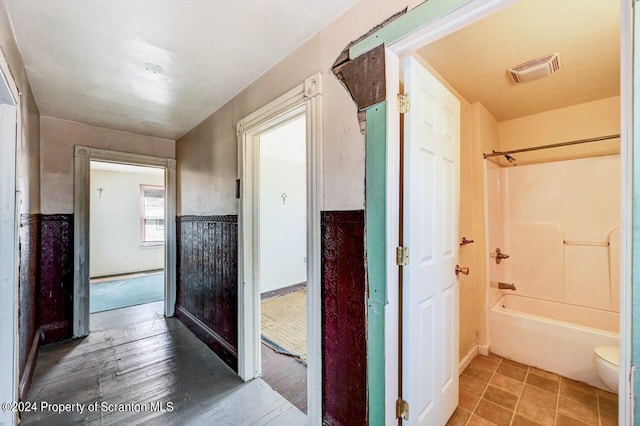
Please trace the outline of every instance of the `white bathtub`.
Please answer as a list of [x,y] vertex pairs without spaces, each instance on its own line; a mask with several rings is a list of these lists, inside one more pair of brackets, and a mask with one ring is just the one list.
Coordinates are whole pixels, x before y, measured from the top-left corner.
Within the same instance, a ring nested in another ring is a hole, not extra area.
[[593,349],[598,346],[615,346],[619,344],[619,313],[571,305],[511,294],[505,294],[492,307],[489,312],[489,336],[490,350],[496,354],[532,366],[559,374],[607,390],[606,386],[600,380],[593,364]]

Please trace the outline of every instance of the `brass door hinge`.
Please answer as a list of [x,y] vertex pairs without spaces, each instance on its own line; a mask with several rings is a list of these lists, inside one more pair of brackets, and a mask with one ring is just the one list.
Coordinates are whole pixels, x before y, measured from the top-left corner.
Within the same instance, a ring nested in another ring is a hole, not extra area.
[[407,92],[406,94],[398,94],[397,105],[398,112],[402,114],[409,112],[410,108],[410,96]]
[[396,248],[396,264],[399,266],[407,266],[409,263],[409,251],[408,247],[400,246]]
[[409,407],[408,403],[404,400],[400,398],[396,401],[396,418],[401,418],[405,420],[409,420]]

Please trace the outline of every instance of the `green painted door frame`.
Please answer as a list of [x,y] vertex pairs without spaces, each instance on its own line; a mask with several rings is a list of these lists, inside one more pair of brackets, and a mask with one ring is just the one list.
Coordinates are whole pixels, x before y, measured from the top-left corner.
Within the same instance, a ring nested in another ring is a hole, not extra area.
[[[386,410],[394,408],[385,406],[385,307],[387,303],[387,243],[387,213],[386,209],[387,193],[387,102],[383,101],[365,109],[366,119],[365,206],[366,263],[368,284],[367,317],[367,365],[368,417],[370,425],[384,425]],[[429,0],[419,5],[349,48],[349,58],[353,59],[362,55],[381,45],[387,46],[397,41],[424,25],[448,13],[468,0]]]
[[368,285],[367,316],[367,349],[368,417],[370,425],[383,425],[385,421],[385,308],[387,302],[386,238],[387,232],[386,222],[387,156],[387,101],[383,101],[366,109],[366,158],[365,162],[366,180],[365,211],[365,235]]
[[[385,412],[393,407],[385,407],[385,317],[387,268],[386,225],[387,173],[387,143],[398,143],[387,139],[387,102],[383,101],[364,109],[366,120],[365,210],[366,224],[366,261],[369,296],[367,303],[368,337],[367,347],[368,415],[370,425],[385,425]],[[441,17],[469,1],[467,0],[428,0],[349,47],[349,59],[353,60],[381,45],[389,46],[423,26]],[[634,243],[640,239],[640,156],[636,154],[633,158],[632,237],[632,365],[633,371],[640,368],[640,244]],[[633,58],[634,68],[633,111],[640,111],[640,49],[636,49]],[[635,401],[636,418],[640,418],[640,369],[631,386]],[[640,134],[640,116],[634,116],[633,134]],[[640,12],[635,7],[634,14],[640,20]],[[635,29],[633,40],[640,31]]]

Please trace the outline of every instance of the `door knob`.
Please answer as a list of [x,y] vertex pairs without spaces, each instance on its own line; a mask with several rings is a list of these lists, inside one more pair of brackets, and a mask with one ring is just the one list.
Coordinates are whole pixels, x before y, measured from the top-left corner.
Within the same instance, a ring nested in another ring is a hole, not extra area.
[[461,267],[458,265],[456,265],[455,272],[456,276],[457,276],[461,273],[464,275],[469,275],[470,270],[469,267]]

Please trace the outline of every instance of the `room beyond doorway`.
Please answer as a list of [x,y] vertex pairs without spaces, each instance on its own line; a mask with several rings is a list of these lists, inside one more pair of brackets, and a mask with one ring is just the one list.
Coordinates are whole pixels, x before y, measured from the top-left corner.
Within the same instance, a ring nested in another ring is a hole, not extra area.
[[[174,218],[176,214],[176,176],[174,159],[142,155],[80,146],[75,146],[74,171],[74,276],[73,299],[73,337],[81,337],[89,335],[90,273],[90,202],[92,195],[90,172],[91,172],[91,161],[158,168],[163,171],[165,192],[164,197],[164,218]],[[170,317],[174,315],[176,292],[176,224],[174,220],[165,220],[164,225],[164,308],[165,316]],[[107,188],[103,187],[103,192],[94,187],[94,192],[104,194]],[[140,216],[142,230],[144,217]],[[121,200],[113,200],[117,204]]]
[[[307,256],[306,125],[305,115],[298,115],[261,134],[256,138],[257,200],[254,216],[259,235],[256,248],[258,272],[257,279],[261,295],[260,312],[260,329],[262,348],[262,377],[285,397],[306,412],[307,318]],[[299,363],[301,368],[293,363]]]
[[164,170],[160,168],[106,162],[90,161],[90,313],[122,308],[135,305],[160,301],[164,299],[164,243],[165,205]]

